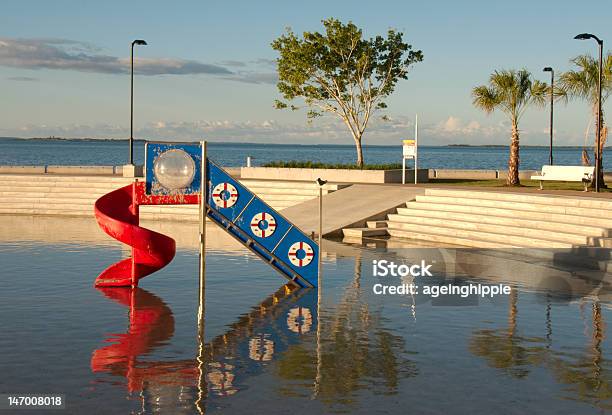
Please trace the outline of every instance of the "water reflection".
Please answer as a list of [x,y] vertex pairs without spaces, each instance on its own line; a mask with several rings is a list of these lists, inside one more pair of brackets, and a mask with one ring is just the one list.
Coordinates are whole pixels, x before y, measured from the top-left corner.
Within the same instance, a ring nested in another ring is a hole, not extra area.
[[109,335],[105,342],[112,344],[94,350],[91,360],[91,368],[94,373],[106,373],[126,379],[126,387],[130,394],[138,393],[142,403],[143,412],[156,412],[166,410],[175,413],[194,411],[205,412],[207,403],[212,399],[228,397],[238,392],[237,379],[243,384],[245,379],[260,374],[266,364],[277,358],[291,346],[301,341],[301,337],[315,329],[317,321],[313,290],[299,289],[285,285],[229,326],[226,332],[206,343],[198,345],[199,355],[193,359],[174,361],[151,361],[145,357],[161,346],[168,344],[174,333],[174,320],[171,310],[160,298],[140,288],[108,288],[99,290],[107,297],[129,308],[129,327],[126,333]]
[[488,365],[510,376],[517,378],[525,378],[534,370],[539,367],[546,369],[554,376],[558,383],[564,385],[563,394],[565,398],[588,403],[601,410],[612,410],[612,368],[609,361],[604,358],[602,344],[605,337],[603,316],[600,301],[592,301],[591,327],[585,338],[585,348],[577,351],[567,346],[557,350],[554,346],[550,301],[547,305],[545,313],[546,321],[544,337],[538,337],[519,335],[520,329],[517,321],[518,313],[518,292],[514,288],[508,302],[508,320],[506,328],[477,330],[472,335],[469,348],[473,354],[484,359]]
[[[548,383],[550,410],[561,408],[571,400],[587,404],[600,411],[612,410],[611,364],[604,351],[606,303],[599,301],[592,290],[574,290],[571,297],[566,296],[567,287],[537,291],[513,288],[509,296],[496,302],[480,301],[478,313],[474,307],[438,307],[434,301],[416,298],[389,298],[379,301],[372,298],[369,261],[357,255],[351,259],[343,258],[349,270],[330,287],[327,300],[319,304],[316,291],[284,286],[227,326],[222,334],[199,344],[197,356],[186,360],[154,359],[165,346],[173,342],[175,323],[170,309],[160,298],[141,289],[115,289],[101,290],[105,296],[129,308],[129,327],[126,333],[110,335],[105,345],[93,353],[91,367],[94,372],[112,376],[113,383],[122,378],[130,395],[141,400],[142,412],[199,413],[220,411],[244,412],[255,394],[266,393],[260,408],[272,412],[280,410],[271,401],[286,403],[295,398],[313,400],[327,412],[372,409],[389,395],[396,395],[399,401],[409,394],[432,393],[427,382],[439,372],[453,370],[448,361],[456,358],[457,370],[469,374],[474,360],[480,360],[491,368],[477,375],[484,389],[502,379],[518,390],[527,392],[542,381],[544,372]],[[575,322],[561,321],[562,315],[578,309],[578,305],[585,310],[586,332],[577,346]],[[405,304],[422,307],[418,321],[406,313]],[[455,349],[435,345],[437,355],[428,354],[434,340],[454,344]],[[488,312],[502,310],[501,324],[495,325]],[[500,398],[493,405],[504,405],[515,397]],[[467,347],[456,347],[462,339],[467,339]],[[458,319],[456,324],[447,318],[450,312]],[[406,317],[403,327],[397,325],[400,317]],[[600,289],[596,294],[609,295]]]
[[276,372],[280,380],[280,393],[286,396],[301,396],[308,390],[305,386],[315,384],[315,397],[330,406],[354,404],[359,398],[359,391],[366,390],[375,394],[396,394],[401,379],[417,375],[418,371],[415,363],[406,357],[405,339],[384,328],[384,323],[380,311],[372,312],[362,289],[362,260],[360,256],[355,259],[353,278],[337,305],[332,309],[320,310],[320,324],[319,343],[315,350],[304,344],[297,344],[291,347],[278,363]]

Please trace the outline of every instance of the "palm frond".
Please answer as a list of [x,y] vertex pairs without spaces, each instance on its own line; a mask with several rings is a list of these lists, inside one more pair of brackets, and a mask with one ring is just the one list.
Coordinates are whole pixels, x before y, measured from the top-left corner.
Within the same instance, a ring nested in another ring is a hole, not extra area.
[[550,88],[548,84],[544,82],[537,80],[533,80],[535,81],[531,82],[529,95],[530,94],[532,102],[537,106],[546,106],[547,99],[550,95]]
[[[574,58],[570,61],[576,68],[561,74],[559,78],[559,88],[563,91],[564,97],[572,99],[583,99],[594,105],[598,98],[597,88],[599,76],[599,64],[598,59],[588,55],[581,55]],[[608,97],[612,92],[612,53],[608,53],[604,58],[602,77],[602,90],[604,99]]]
[[500,99],[496,92],[493,88],[488,87],[483,85],[473,88],[472,93],[473,101],[473,105],[481,109],[487,113],[493,112],[496,107],[500,104]]

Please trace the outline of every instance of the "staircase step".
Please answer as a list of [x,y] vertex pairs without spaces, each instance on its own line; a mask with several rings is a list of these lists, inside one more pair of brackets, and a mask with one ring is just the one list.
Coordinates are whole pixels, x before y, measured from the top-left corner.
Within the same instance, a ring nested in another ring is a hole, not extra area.
[[612,211],[604,210],[593,208],[574,207],[558,205],[541,204],[525,202],[519,202],[498,200],[486,199],[463,199],[455,197],[416,195],[416,203],[425,203],[429,205],[436,204],[446,206],[470,206],[477,205],[481,207],[502,208],[513,210],[556,214],[573,215],[577,215],[585,217],[606,218],[612,217]]
[[342,231],[344,236],[354,238],[360,238],[376,236],[383,236],[387,235],[387,228],[344,228]]
[[570,248],[575,244],[554,240],[550,240],[543,238],[535,238],[488,231],[462,229],[450,226],[406,223],[394,223],[389,226],[389,234],[392,235],[391,229],[400,230],[411,232],[411,231],[423,234],[444,235],[456,238],[463,238],[488,241],[502,245],[518,247],[566,248]]
[[401,221],[394,221],[390,216],[389,227],[402,229],[406,225],[416,225],[451,228],[462,230],[485,232],[511,236],[509,235],[531,238],[543,239],[551,241],[560,242],[571,244],[586,244],[588,241],[588,237],[584,235],[556,231],[537,229],[509,224],[502,225],[473,221],[468,221],[446,218],[442,219],[438,218],[425,218],[404,216]]
[[605,218],[601,217],[597,218],[582,216],[571,214],[562,214],[543,212],[515,210],[511,209],[491,207],[485,207],[477,205],[438,204],[434,203],[429,204],[412,202],[407,204],[405,208],[398,208],[398,213],[405,214],[409,209],[426,210],[432,211],[433,210],[449,212],[457,212],[484,215],[508,217],[514,217],[518,218],[552,222],[567,223],[607,228],[612,228],[612,217]]
[[595,247],[608,248],[612,248],[612,237],[594,237],[592,236],[588,238],[588,244]]
[[430,218],[458,220],[490,224],[505,225],[520,227],[555,231],[562,228],[564,232],[589,236],[595,235],[606,236],[612,231],[604,227],[570,224],[566,222],[558,222],[538,220],[524,219],[508,216],[498,216],[470,213],[454,212],[439,210],[411,209],[403,209],[401,214],[392,214],[388,215],[388,221],[410,221],[413,219],[404,219],[417,217],[425,221]]
[[588,208],[612,210],[612,200],[585,196],[575,197],[564,195],[545,195],[529,194],[514,192],[497,192],[477,190],[469,191],[471,190],[431,189],[426,189],[424,193],[428,196],[438,196],[451,197],[464,200],[466,199],[493,200],[516,202],[526,202],[534,204],[549,204],[559,206],[579,207]]
[[387,222],[385,221],[367,221],[366,224],[367,228],[377,229],[378,228],[386,228],[387,226]]
[[501,243],[493,242],[476,238],[471,238],[463,236],[461,237],[439,234],[425,232],[409,231],[402,229],[388,228],[387,230],[390,236],[398,238],[427,242],[431,242],[454,245],[468,247],[491,248],[493,249],[502,248],[513,248],[513,246],[505,243]]
[[[577,233],[569,232],[562,226],[558,226],[552,230],[548,229],[539,229],[527,226],[526,224],[521,224],[519,220],[515,223],[510,220],[500,223],[490,223],[486,218],[482,217],[481,220],[466,220],[462,218],[442,218],[411,216],[396,215],[389,215],[389,227],[396,227],[401,228],[401,225],[406,223],[433,226],[442,226],[460,229],[499,233],[509,235],[523,236],[532,238],[543,239],[574,244],[583,244],[588,243],[588,235]],[[603,235],[603,231],[599,230],[599,235]]]

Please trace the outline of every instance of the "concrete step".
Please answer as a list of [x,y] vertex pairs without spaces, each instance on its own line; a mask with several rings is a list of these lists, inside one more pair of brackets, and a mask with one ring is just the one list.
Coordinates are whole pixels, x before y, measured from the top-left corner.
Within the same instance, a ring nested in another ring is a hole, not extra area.
[[588,237],[584,235],[568,233],[557,230],[549,230],[535,229],[516,225],[511,223],[503,225],[485,223],[481,221],[468,221],[446,218],[442,219],[438,218],[423,218],[412,216],[403,216],[402,220],[396,221],[391,217],[388,223],[388,227],[402,229],[406,224],[411,225],[417,225],[450,228],[461,230],[476,231],[502,235],[511,236],[517,236],[531,238],[570,244],[584,244],[588,243]]
[[381,228],[386,228],[387,226],[387,222],[385,221],[367,221],[366,224],[367,228],[374,228],[372,229]]
[[132,180],[129,178],[125,178],[121,176],[111,175],[92,175],[64,174],[57,174],[50,173],[46,174],[0,174],[0,180],[29,180],[33,179],[40,180],[67,180],[69,181],[75,178],[81,178],[85,177],[90,178],[95,181],[116,180]]
[[171,214],[173,215],[154,213],[146,213],[141,216],[142,220],[159,221],[163,221],[186,222],[192,222],[197,223],[200,219],[196,216],[185,215]]
[[0,207],[0,214],[15,215],[35,215],[58,216],[64,216],[93,217],[94,215],[93,208],[89,211],[82,210],[68,210],[46,209],[39,208],[35,209],[31,208],[8,208]]
[[387,228],[344,228],[342,231],[344,237],[355,238],[360,238],[376,236],[383,236],[387,235]]
[[434,225],[397,222],[389,225],[389,234],[392,235],[391,229],[420,233],[421,234],[444,235],[454,238],[462,238],[486,241],[508,246],[521,247],[562,248],[570,248],[575,244],[554,240],[550,240],[543,238],[535,238],[516,235],[511,235],[489,231],[463,229],[450,226]]
[[25,198],[57,197],[64,198],[96,199],[108,193],[104,191],[92,191],[86,192],[68,191],[36,191],[32,192],[22,191],[5,191],[0,188],[0,198],[22,197]]
[[476,238],[471,238],[464,236],[460,237],[443,234],[430,233],[426,232],[410,231],[403,229],[388,228],[387,231],[391,237],[420,241],[428,243],[445,244],[469,247],[490,248],[494,249],[505,248],[513,248],[513,246],[505,243],[501,243],[493,242]]
[[[254,187],[246,186],[249,190],[258,195],[263,194],[276,195],[274,194],[289,195],[296,195],[314,197],[318,197],[318,189],[304,189],[296,188],[298,189],[290,188],[276,188]],[[326,190],[322,192],[325,195],[331,192]]]
[[85,204],[72,203],[68,200],[54,203],[32,202],[24,202],[14,203],[6,202],[0,203],[0,208],[7,209],[38,210],[54,210],[58,212],[65,211],[72,211],[76,210],[81,211],[89,211],[93,212],[94,207],[93,203],[89,204],[85,203]]
[[608,248],[612,248],[612,237],[603,237],[591,236],[589,237],[588,238],[588,245],[594,246],[595,247]]
[[76,179],[71,182],[7,182],[9,181],[0,182],[0,189],[6,190],[19,189],[25,191],[35,191],[31,189],[45,188],[50,190],[53,189],[71,189],[75,188],[82,189],[100,189],[108,192],[130,184],[131,182],[100,183],[93,183]]
[[454,212],[410,208],[412,209],[402,209],[400,214],[388,214],[388,221],[400,222],[404,221],[411,222],[416,218],[421,219],[425,224],[429,219],[452,220],[456,220],[495,225],[505,225],[509,226],[554,231],[563,230],[563,232],[580,235],[589,236],[597,235],[602,236],[606,236],[610,234],[612,230],[602,227],[591,226],[539,220],[524,219],[508,216],[497,216],[481,214]]
[[4,205],[11,204],[20,205],[22,204],[27,205],[31,204],[40,205],[47,205],[64,204],[69,203],[75,205],[85,205],[93,207],[94,204],[97,198],[81,198],[43,197],[14,197],[10,198],[0,198],[0,205]]
[[299,202],[311,199],[315,197],[310,195],[288,194],[277,194],[261,193],[256,195],[265,201],[269,200],[272,201],[295,201]]
[[607,228],[612,228],[612,218],[597,218],[568,214],[559,214],[543,212],[514,210],[510,209],[480,206],[476,205],[436,204],[412,203],[407,203],[406,208],[398,208],[398,213],[405,214],[408,210],[413,209],[421,210],[469,213],[474,214],[496,216],[511,217],[544,221],[575,224]]
[[518,211],[523,211],[583,216],[608,218],[612,218],[612,211],[598,209],[596,208],[588,208],[564,206],[548,204],[540,204],[525,202],[520,202],[486,199],[462,199],[454,197],[438,196],[423,196],[419,195],[415,198],[417,203],[437,204],[446,206],[455,205],[471,206],[476,205],[482,207],[503,208]]
[[[298,189],[315,189],[318,193],[318,186],[314,182],[271,180],[244,179],[240,179],[240,182],[247,187],[279,188]],[[323,186],[323,189],[333,191],[350,186],[350,184],[342,184],[328,183]]]
[[424,193],[428,196],[437,196],[452,197],[460,199],[481,199],[520,202],[524,202],[540,204],[550,204],[558,206],[565,206],[604,209],[612,210],[612,200],[585,196],[549,195],[544,194],[542,195],[528,194],[513,192],[502,192],[482,191],[476,190],[472,191],[468,190],[426,189]]

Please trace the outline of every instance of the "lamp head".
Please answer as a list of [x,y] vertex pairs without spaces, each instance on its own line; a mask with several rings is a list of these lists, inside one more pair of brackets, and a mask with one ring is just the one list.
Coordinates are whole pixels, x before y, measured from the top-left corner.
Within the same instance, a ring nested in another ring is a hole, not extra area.
[[597,44],[603,45],[603,41],[596,36],[592,34],[588,33],[583,33],[575,36],[574,39],[580,40],[584,40],[593,39],[597,41],[599,43]]
[[147,45],[147,42],[146,41],[141,39],[137,39],[132,42],[132,45]]
[[592,38],[594,36],[592,35],[587,33],[583,33],[575,36],[574,39],[579,40],[587,40]]
[[545,67],[544,66],[543,71],[548,72],[553,72],[553,71],[552,67]]

